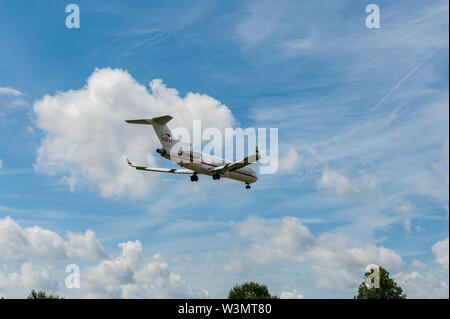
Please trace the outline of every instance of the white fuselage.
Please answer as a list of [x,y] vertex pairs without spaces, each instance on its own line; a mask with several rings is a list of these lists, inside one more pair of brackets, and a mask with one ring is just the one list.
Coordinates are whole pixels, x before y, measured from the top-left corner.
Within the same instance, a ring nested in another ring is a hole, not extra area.
[[[212,171],[215,167],[219,167],[232,162],[225,159],[202,153],[183,151],[175,155],[166,154],[161,154],[164,158],[168,159],[185,168],[190,169],[201,174],[213,176],[216,172]],[[248,167],[244,167],[231,171],[227,171],[220,176],[250,184],[256,182],[258,178],[256,172],[252,169]]]

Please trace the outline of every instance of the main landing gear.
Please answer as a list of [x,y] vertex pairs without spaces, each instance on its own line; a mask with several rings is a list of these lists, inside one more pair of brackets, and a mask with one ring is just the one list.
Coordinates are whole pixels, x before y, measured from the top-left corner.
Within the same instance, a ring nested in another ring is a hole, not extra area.
[[218,173],[214,173],[216,174],[212,175],[213,180],[219,180],[220,179],[220,175]]
[[191,176],[190,177],[191,181],[193,182],[198,181],[198,177],[196,173],[195,173]]
[[245,188],[248,189],[252,188],[251,187],[250,184],[246,183],[246,184]]

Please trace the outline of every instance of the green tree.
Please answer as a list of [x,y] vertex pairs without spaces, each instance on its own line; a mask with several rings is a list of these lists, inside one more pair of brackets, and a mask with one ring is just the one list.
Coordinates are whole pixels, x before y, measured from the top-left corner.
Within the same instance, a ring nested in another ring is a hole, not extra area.
[[[374,288],[376,287],[368,288],[363,280],[358,289],[358,294],[353,298],[358,299],[405,299],[407,294],[403,294],[403,290],[393,279],[389,278],[389,272],[384,268],[380,266],[379,269],[380,288]],[[372,274],[373,270],[370,272],[365,272],[365,279],[367,280],[370,274]]]
[[28,297],[26,298],[29,299],[64,299],[64,298],[57,295],[47,294],[45,292],[41,291],[37,292],[34,290],[32,290],[32,291]]
[[244,284],[235,286],[230,290],[228,295],[228,299],[277,299],[277,296],[271,296],[266,285],[261,285],[257,283],[253,282],[245,282]]

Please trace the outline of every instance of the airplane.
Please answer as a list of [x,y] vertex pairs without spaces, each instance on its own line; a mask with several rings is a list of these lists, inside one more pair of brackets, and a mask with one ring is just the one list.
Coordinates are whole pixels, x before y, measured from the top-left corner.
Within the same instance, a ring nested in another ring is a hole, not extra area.
[[[173,118],[169,115],[148,119],[125,120],[126,123],[133,124],[138,124],[151,125],[160,141],[162,146],[156,150],[161,156],[174,162],[184,168],[181,169],[171,168],[161,168],[141,166],[135,165],[127,159],[128,165],[138,170],[167,173],[182,174],[191,174],[190,179],[193,182],[198,181],[198,174],[211,175],[213,180],[218,180],[222,177],[239,181],[245,183],[246,189],[250,189],[250,184],[255,183],[258,179],[256,172],[247,166],[259,160],[260,156],[256,146],[256,153],[241,160],[236,162],[231,161],[204,153],[194,152],[191,150],[185,150],[181,147],[177,150],[178,147],[186,143],[176,139],[172,138],[172,134],[166,124]],[[176,144],[177,148],[171,150]]]

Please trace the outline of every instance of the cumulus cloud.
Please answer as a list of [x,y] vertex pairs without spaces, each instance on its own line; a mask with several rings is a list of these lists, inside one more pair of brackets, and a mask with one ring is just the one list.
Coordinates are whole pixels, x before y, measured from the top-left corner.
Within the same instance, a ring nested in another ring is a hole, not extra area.
[[340,174],[333,170],[327,168],[323,170],[321,178],[317,182],[317,186],[320,188],[331,189],[335,190],[338,195],[343,196],[349,196],[356,193],[357,189],[345,176]]
[[304,259],[310,263],[312,268],[316,275],[318,287],[328,289],[354,290],[362,280],[362,275],[367,265],[372,264],[381,265],[391,270],[400,270],[403,265],[403,261],[400,255],[388,248],[371,244],[357,242],[343,235],[324,233],[319,237],[317,246],[308,251],[304,255]]
[[423,275],[418,272],[404,273],[400,272],[400,273],[393,275],[394,280],[399,284],[407,295],[408,298],[449,298],[449,289],[448,282],[441,280],[434,276],[430,274]]
[[33,257],[62,260],[69,259],[99,259],[107,256],[102,246],[96,238],[94,232],[90,230],[86,230],[85,234],[79,234],[68,232],[66,241],[56,233],[42,228],[38,226],[23,228],[8,216],[4,218],[0,218],[0,258],[7,260],[17,261],[28,259]]
[[62,278],[63,273],[54,269],[52,266],[43,264],[38,264],[31,262],[26,262],[21,265],[19,270],[7,273],[5,273],[0,270],[0,296],[7,298],[26,298],[32,290],[40,290],[49,293],[60,293],[61,289],[61,282],[64,282]]
[[289,147],[283,152],[283,156],[280,158],[278,168],[279,166],[279,172],[282,173],[286,173],[290,174],[295,173],[299,171],[299,166],[301,161],[301,157],[293,147]]
[[252,216],[243,221],[234,225],[235,228],[240,237],[251,240],[252,249],[251,256],[261,262],[269,262],[279,258],[284,259],[292,259],[296,260],[301,252],[306,250],[310,246],[314,244],[314,238],[307,227],[301,224],[299,219],[291,217],[285,217],[280,220],[270,220]]
[[304,299],[304,296],[296,291],[295,289],[291,289],[293,290],[282,291],[280,295],[280,299]]
[[81,89],[67,91],[45,96],[33,105],[37,127],[43,131],[45,135],[38,150],[35,168],[39,171],[50,174],[64,174],[64,180],[73,188],[82,181],[97,188],[103,197],[116,197],[126,195],[137,197],[145,196],[157,183],[159,174],[140,174],[126,166],[125,158],[129,157],[137,162],[155,165],[154,149],[158,147],[159,143],[151,127],[140,127],[125,124],[124,119],[149,118],[169,114],[175,118],[169,124],[170,128],[184,127],[192,131],[192,120],[197,119],[202,120],[202,127],[215,127],[222,129],[232,126],[234,119],[229,108],[208,95],[189,93],[184,97],[180,96],[177,90],[166,87],[160,78],[150,82],[150,93],[145,87],[134,80],[130,74],[123,70],[106,68],[95,70]]
[[92,298],[183,298],[191,297],[202,298],[209,296],[206,290],[194,288],[186,283],[179,275],[175,274],[170,271],[166,262],[160,260],[160,255],[155,255],[149,259],[142,258],[143,247],[139,241],[132,242],[128,242],[119,244],[121,251],[120,256],[110,260],[106,260],[95,266],[87,268],[83,274],[83,278],[80,283],[83,286],[85,297]]
[[331,189],[335,191],[339,196],[343,197],[347,197],[365,192],[372,192],[376,190],[379,186],[379,182],[376,176],[371,175],[364,172],[360,172],[360,176],[352,181],[344,175],[337,172],[333,170],[328,167],[323,169],[320,179],[316,181],[316,184],[319,189]]
[[449,269],[449,239],[447,236],[447,238],[441,241],[436,242],[432,247],[432,252],[435,254],[436,262],[443,266],[445,269]]
[[316,283],[318,287],[328,289],[354,290],[362,280],[362,275],[367,265],[372,264],[381,265],[393,271],[400,270],[404,264],[400,255],[388,248],[372,244],[359,242],[351,239],[344,235],[325,233],[317,237],[313,236],[307,227],[303,225],[299,219],[294,217],[285,217],[281,219],[266,219],[253,216],[233,226],[239,236],[250,241],[250,246],[245,255],[262,263],[284,260],[302,263],[310,266],[316,276]]
[[192,287],[178,275],[170,271],[167,263],[162,260],[157,253],[151,258],[142,257],[143,249],[142,244],[138,241],[132,242],[119,243],[121,250],[120,255],[102,261],[98,264],[80,269],[80,289],[69,289],[65,287],[65,280],[68,274],[61,268],[47,264],[38,264],[30,262],[23,263],[18,271],[0,271],[0,295],[9,298],[25,298],[33,289],[61,295],[68,298],[203,298],[208,296],[208,292],[203,289]]

